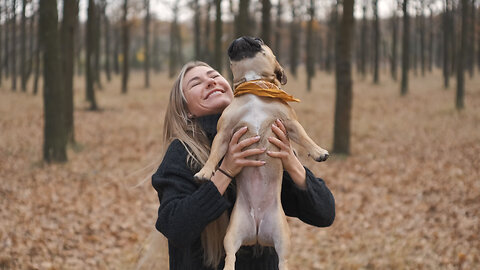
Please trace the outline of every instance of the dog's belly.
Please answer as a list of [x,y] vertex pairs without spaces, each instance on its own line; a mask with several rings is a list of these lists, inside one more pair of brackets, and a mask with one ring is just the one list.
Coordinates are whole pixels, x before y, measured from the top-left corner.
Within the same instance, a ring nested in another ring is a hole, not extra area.
[[[265,246],[269,246],[273,245],[273,235],[280,223],[276,220],[284,214],[281,204],[281,188],[282,184],[283,168],[281,160],[277,158],[272,158],[265,153],[254,157],[253,159],[266,161],[266,165],[259,167],[245,167],[237,177],[237,198],[235,210],[243,212],[241,215],[249,218],[255,225],[250,232],[246,233],[244,240],[244,245],[252,245],[258,243]],[[272,151],[278,151],[278,148],[268,141],[268,137],[275,136],[271,128],[276,119],[284,119],[285,116],[280,109],[283,104],[276,104],[279,102],[272,102],[267,98],[261,98],[251,95],[245,95],[244,103],[238,115],[236,130],[244,126],[248,126],[248,131],[240,140],[258,135],[262,136],[260,141],[248,148],[265,148]]]

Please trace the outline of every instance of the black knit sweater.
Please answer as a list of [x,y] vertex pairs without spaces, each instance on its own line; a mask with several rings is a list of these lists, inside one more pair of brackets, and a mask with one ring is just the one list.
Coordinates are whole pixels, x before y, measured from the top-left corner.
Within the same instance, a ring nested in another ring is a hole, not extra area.
[[[158,193],[160,203],[156,228],[168,238],[170,265],[170,270],[212,270],[203,265],[203,252],[200,238],[201,233],[208,224],[219,217],[223,212],[228,210],[231,214],[235,198],[235,190],[229,187],[223,197],[211,180],[200,185],[192,178],[196,172],[192,171],[187,164],[187,152],[180,140],[175,140],[170,145],[159,168],[152,177],[152,184]],[[315,177],[306,167],[306,191],[297,187],[287,172],[284,171],[281,197],[282,205],[287,216],[297,217],[304,222],[313,226],[326,227],[332,225],[335,215],[335,205],[333,196],[323,180]],[[260,255],[253,256],[253,248],[243,246],[236,254],[236,270],[261,270],[278,269],[278,256],[273,248],[264,248]],[[216,126],[219,115],[198,118],[208,137],[212,140],[216,133]],[[224,261],[217,268],[223,269]]]

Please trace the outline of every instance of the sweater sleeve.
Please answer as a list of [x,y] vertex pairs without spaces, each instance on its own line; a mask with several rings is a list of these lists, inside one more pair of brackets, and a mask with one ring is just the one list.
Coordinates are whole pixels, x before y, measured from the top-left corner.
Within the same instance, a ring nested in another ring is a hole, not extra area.
[[152,185],[157,190],[160,203],[156,225],[157,230],[164,234],[172,244],[180,247],[189,245],[195,241],[200,236],[206,225],[220,216],[231,205],[219,192],[215,185],[210,181],[200,184],[196,183],[193,177],[193,173],[188,167],[186,163],[187,152],[182,144],[177,140],[170,145],[162,162],[157,171],[152,177]]
[[299,188],[293,181],[289,174],[285,170],[283,177],[282,191],[281,198],[284,211],[287,216],[297,217],[304,222],[311,225],[319,227],[327,227],[331,225],[335,218],[335,202],[332,194],[322,179],[316,178],[310,170],[305,167],[306,173],[306,189]]

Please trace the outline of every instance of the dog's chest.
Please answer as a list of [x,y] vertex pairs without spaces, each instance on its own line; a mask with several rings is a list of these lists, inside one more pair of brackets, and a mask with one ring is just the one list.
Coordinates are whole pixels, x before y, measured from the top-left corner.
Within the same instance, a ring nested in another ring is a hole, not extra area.
[[261,134],[262,130],[268,125],[272,124],[277,119],[283,119],[285,116],[285,104],[272,98],[259,97],[252,94],[246,94],[235,98],[232,104],[237,110],[234,121],[241,125],[248,122],[249,132],[256,134]]

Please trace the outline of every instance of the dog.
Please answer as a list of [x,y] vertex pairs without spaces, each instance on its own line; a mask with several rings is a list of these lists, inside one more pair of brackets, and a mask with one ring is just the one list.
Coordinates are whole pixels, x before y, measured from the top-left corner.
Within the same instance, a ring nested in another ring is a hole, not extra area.
[[[297,120],[294,110],[289,106],[287,101],[297,101],[281,90],[287,98],[272,98],[267,92],[266,97],[248,93],[241,95],[237,95],[237,91],[242,88],[245,83],[253,83],[260,88],[271,88],[286,84],[287,78],[284,71],[271,50],[260,38],[242,37],[233,41],[228,50],[234,81],[235,97],[231,103],[223,112],[218,122],[216,135],[213,141],[209,158],[202,169],[195,175],[195,179],[210,179],[214,172],[217,165],[227,151],[229,143],[233,134],[242,127],[247,126],[249,131],[240,139],[260,135],[260,140],[249,148],[258,148],[262,146],[269,150],[278,151],[277,147],[268,142],[268,137],[275,136],[270,127],[279,118],[286,128],[289,139],[304,147],[315,161],[325,161],[328,157],[328,151],[320,147],[310,138]],[[237,196],[224,241],[226,256],[224,270],[235,270],[236,253],[241,245],[252,245],[273,246],[278,254],[280,270],[288,270],[287,257],[290,246],[290,232],[286,217],[281,204],[281,193],[283,170],[282,161],[277,158],[273,158],[264,153],[255,158],[266,161],[266,165],[259,167],[246,167],[236,176]]]

